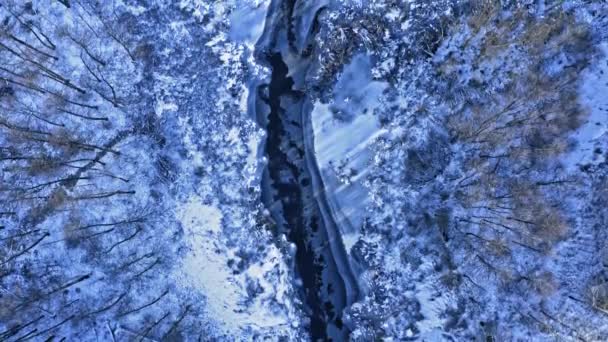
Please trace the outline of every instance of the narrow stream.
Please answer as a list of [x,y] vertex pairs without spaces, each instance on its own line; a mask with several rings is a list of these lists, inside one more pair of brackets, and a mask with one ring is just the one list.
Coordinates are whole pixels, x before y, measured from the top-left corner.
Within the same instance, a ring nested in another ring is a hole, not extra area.
[[280,203],[282,219],[284,226],[280,228],[296,246],[296,269],[302,281],[305,292],[305,301],[311,311],[311,321],[310,332],[313,340],[321,339],[326,340],[329,334],[335,338],[342,335],[341,315],[335,309],[344,307],[344,285],[340,278],[335,276],[337,269],[327,245],[327,239],[319,211],[314,199],[311,179],[306,164],[304,147],[302,141],[302,124],[298,113],[284,110],[280,105],[280,98],[291,97],[295,100],[303,95],[291,90],[292,80],[286,77],[287,69],[279,54],[273,54],[268,58],[273,67],[272,80],[269,87],[269,101],[271,109],[268,124],[268,138],[266,146],[266,153],[268,160],[268,169],[276,205]]
[[292,77],[302,77],[310,65],[309,57],[298,53],[294,47],[293,21],[295,0],[279,0],[273,2],[268,16],[265,37],[261,38],[256,49],[262,50],[256,57],[272,69],[270,83],[261,85],[257,90],[258,98],[267,106],[264,110],[258,109],[258,121],[268,131],[264,151],[268,162],[263,179],[263,198],[277,225],[276,234],[284,234],[296,246],[295,257],[295,270],[301,281],[300,291],[310,319],[309,332],[312,341],[348,341],[349,330],[342,320],[342,311],[355,300],[358,290],[340,236],[338,228],[328,212],[322,181],[315,161],[310,116],[312,107],[306,93],[298,89]]

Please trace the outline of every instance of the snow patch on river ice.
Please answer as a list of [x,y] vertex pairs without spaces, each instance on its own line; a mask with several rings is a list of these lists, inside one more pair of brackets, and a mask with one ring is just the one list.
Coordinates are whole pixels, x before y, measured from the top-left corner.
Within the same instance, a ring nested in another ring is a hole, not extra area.
[[312,121],[315,138],[315,151],[319,167],[323,169],[345,162],[355,165],[358,158],[368,156],[367,146],[379,135],[383,133],[379,126],[378,120],[373,114],[374,109],[379,106],[378,98],[386,87],[386,82],[372,81],[370,58],[366,55],[362,54],[354,57],[351,63],[345,67],[334,88],[334,101],[329,104],[315,103],[312,115]]
[[387,84],[384,82],[374,81],[371,72],[372,62],[366,54],[359,54],[345,67],[334,88],[334,102],[327,104],[316,102],[311,114],[316,158],[321,172],[328,197],[336,222],[342,231],[344,243],[348,253],[358,239],[358,234],[365,215],[365,209],[369,201],[369,195],[363,184],[371,155],[370,147],[377,137],[385,133],[373,112],[380,104],[379,99]]

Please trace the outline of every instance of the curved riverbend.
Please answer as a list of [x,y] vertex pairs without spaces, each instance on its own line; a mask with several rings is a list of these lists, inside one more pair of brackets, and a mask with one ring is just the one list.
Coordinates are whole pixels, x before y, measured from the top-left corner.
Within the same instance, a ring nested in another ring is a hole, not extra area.
[[[320,175],[314,152],[314,139],[311,120],[312,105],[301,83],[310,67],[310,57],[299,52],[299,47],[308,46],[312,41],[311,20],[316,20],[318,12],[324,7],[326,1],[310,1],[306,4],[291,0],[276,0],[271,2],[264,31],[256,46],[256,57],[260,63],[269,66],[272,71],[269,83],[259,85],[253,95],[256,99],[248,103],[255,105],[255,116],[258,122],[267,132],[264,151],[267,162],[262,182],[263,199],[277,225],[275,233],[279,235],[284,234],[296,247],[294,258],[296,271],[301,280],[301,297],[306,306],[310,319],[309,331],[312,341],[323,340],[341,341],[348,340],[349,330],[342,322],[342,312],[357,299],[359,290],[342,241],[340,232],[327,201],[323,181]],[[298,28],[307,32],[295,32]]]

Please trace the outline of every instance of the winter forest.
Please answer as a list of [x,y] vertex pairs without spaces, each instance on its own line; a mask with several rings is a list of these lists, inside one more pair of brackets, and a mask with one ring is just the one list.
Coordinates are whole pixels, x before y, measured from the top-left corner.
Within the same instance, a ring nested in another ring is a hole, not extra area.
[[476,341],[608,341],[608,3],[601,0],[0,0],[0,341],[282,341]]

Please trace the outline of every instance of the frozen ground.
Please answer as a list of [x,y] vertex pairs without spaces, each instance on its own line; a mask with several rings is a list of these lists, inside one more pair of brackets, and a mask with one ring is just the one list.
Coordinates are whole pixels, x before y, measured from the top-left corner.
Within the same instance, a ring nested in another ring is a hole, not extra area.
[[5,0],[0,5],[0,335],[0,341],[309,341],[314,336],[342,341],[608,341],[608,213],[608,7],[603,1],[518,1],[386,0],[364,1],[320,0],[127,0],[105,1],[81,0]]
[[348,252],[359,236],[370,198],[363,184],[368,172],[368,165],[372,157],[370,146],[378,136],[384,134],[384,130],[380,129],[374,110],[379,105],[377,101],[387,83],[372,81],[370,56],[362,54],[354,57],[350,63],[345,66],[333,89],[334,96],[330,104],[315,103],[311,115],[314,136],[315,156],[322,174],[323,180],[333,214],[340,228]]
[[571,137],[575,142],[575,147],[566,157],[565,162],[567,166],[571,168],[588,164],[598,164],[605,161],[606,152],[605,141],[608,130],[608,100],[604,94],[608,94],[608,44],[602,43],[599,48],[600,52],[603,56],[597,59],[594,63],[584,70],[580,90],[580,99],[581,103],[589,113],[583,124]]

